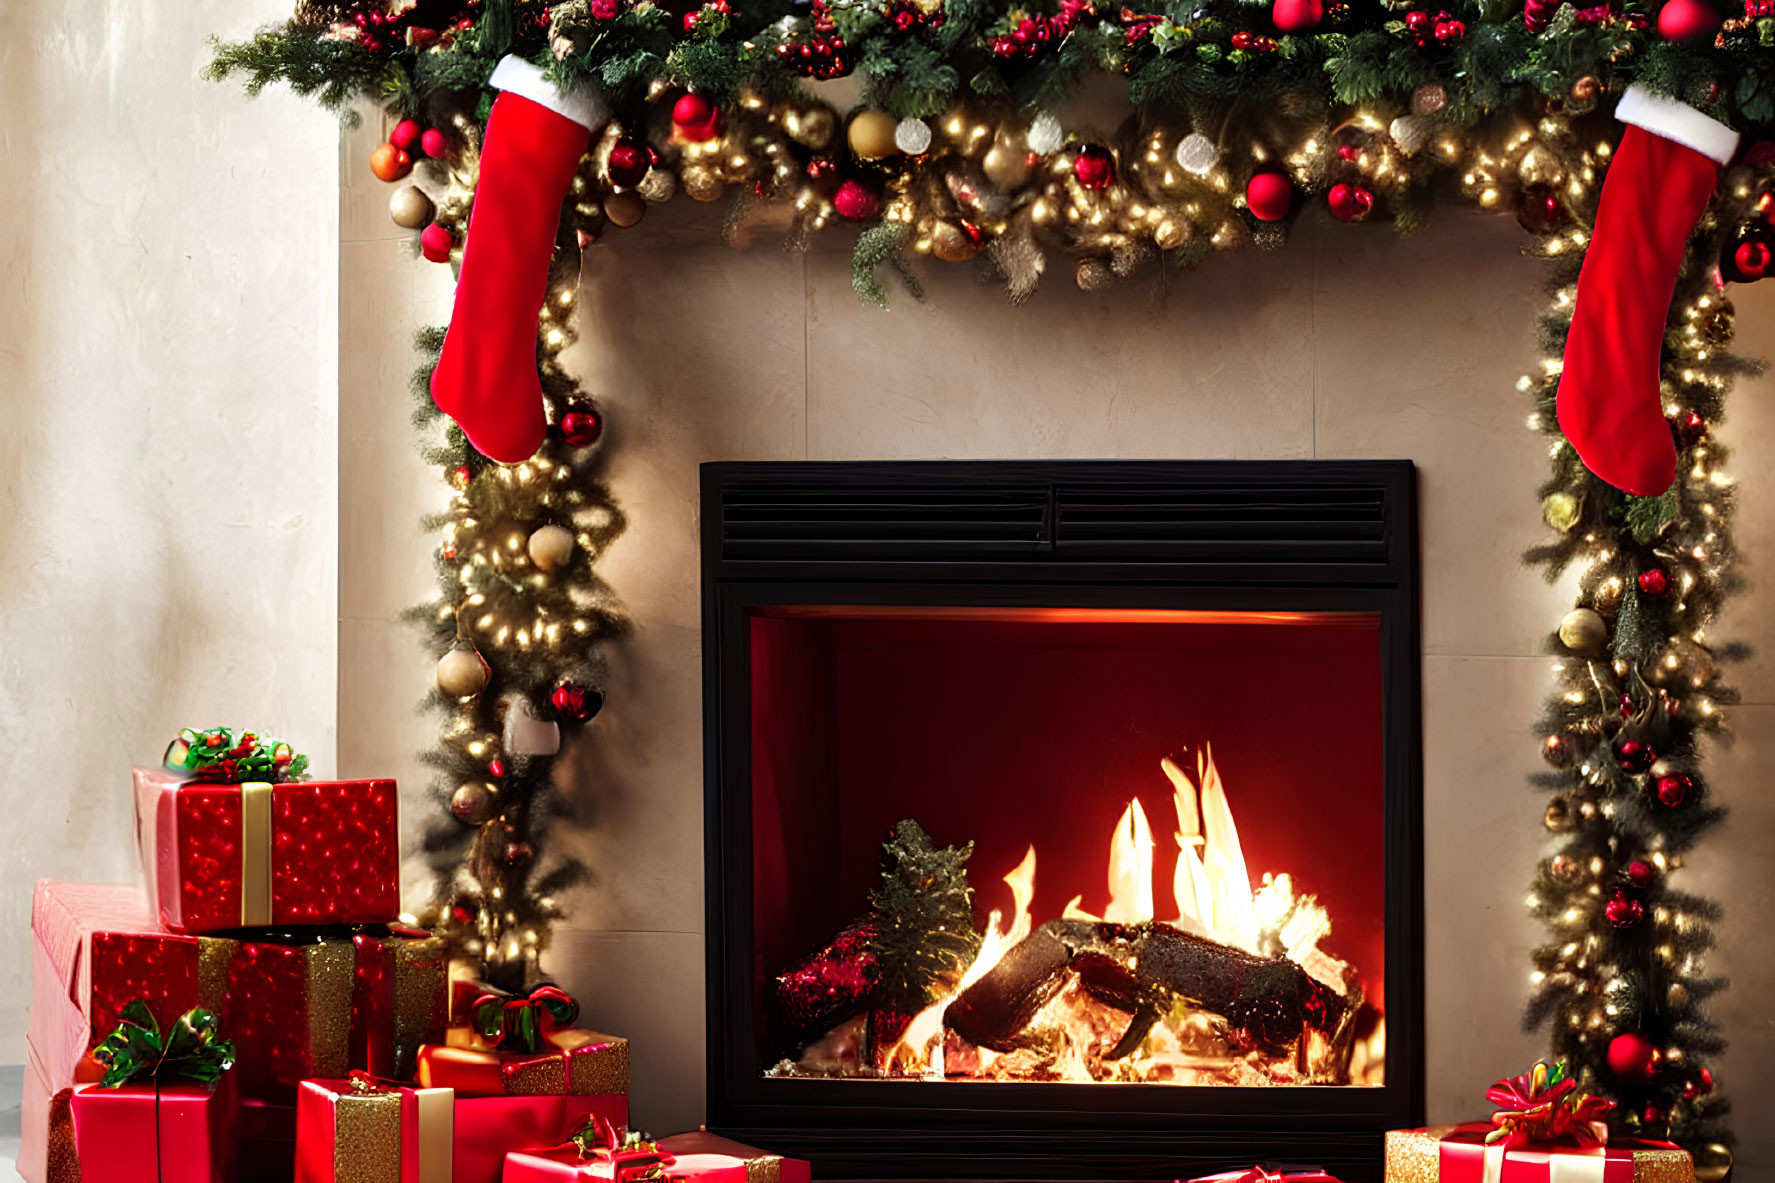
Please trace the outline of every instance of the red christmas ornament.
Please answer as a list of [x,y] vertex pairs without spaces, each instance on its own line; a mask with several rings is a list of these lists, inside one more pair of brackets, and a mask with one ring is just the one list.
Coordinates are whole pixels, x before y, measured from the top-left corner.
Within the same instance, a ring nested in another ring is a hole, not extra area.
[[1277,221],[1287,216],[1292,203],[1294,185],[1285,174],[1277,172],[1261,172],[1253,175],[1248,183],[1246,196],[1248,208],[1255,218],[1265,221]]
[[423,132],[419,141],[421,150],[426,156],[436,159],[445,156],[449,149],[449,140],[447,136],[440,128],[429,128]]
[[1328,206],[1333,215],[1346,222],[1359,222],[1366,218],[1371,211],[1374,199],[1372,193],[1358,185],[1347,183],[1339,183],[1331,187],[1327,196]]
[[1668,773],[1656,779],[1655,792],[1660,803],[1669,808],[1680,808],[1688,804],[1694,794],[1694,782],[1688,775],[1680,773]]
[[603,695],[595,689],[564,681],[555,688],[550,697],[551,707],[567,721],[582,723],[588,721],[599,712],[603,704]]
[[1247,31],[1241,31],[1233,34],[1230,40],[1231,49],[1267,53],[1277,50],[1277,43],[1274,39],[1264,35]]
[[1337,157],[1340,161],[1349,162],[1355,162],[1360,156],[1360,151],[1355,145],[1346,143],[1338,146],[1336,150]]
[[629,139],[620,139],[611,147],[607,163],[607,174],[612,184],[620,188],[632,188],[640,184],[653,164],[653,156],[650,149]]
[[1423,10],[1412,10],[1405,15],[1404,22],[1407,32],[1415,38],[1419,45],[1424,45],[1434,33],[1434,21],[1428,12]]
[[388,182],[400,180],[410,173],[414,164],[410,154],[391,143],[386,143],[377,147],[371,154],[370,163],[371,172],[379,179]]
[[1646,743],[1632,739],[1624,739],[1615,744],[1615,755],[1617,762],[1623,769],[1631,774],[1637,775],[1648,771],[1657,758],[1656,752]]
[[1657,17],[1657,31],[1667,41],[1694,41],[1713,36],[1721,24],[1721,18],[1705,0],[1667,0]]
[[448,263],[455,244],[452,234],[441,225],[434,223],[425,227],[420,236],[421,253],[427,260],[437,263]]
[[1666,572],[1659,568],[1648,568],[1637,576],[1636,582],[1640,592],[1650,597],[1662,597],[1669,591],[1669,578]]
[[1775,252],[1768,243],[1759,239],[1751,239],[1740,242],[1733,250],[1731,258],[1738,281],[1749,282],[1765,278],[1775,270]]
[[1635,1033],[1627,1033],[1614,1037],[1609,1043],[1606,1056],[1609,1067],[1622,1080],[1634,1083],[1644,1083],[1650,1081],[1661,1058],[1658,1048],[1645,1036]]
[[575,410],[564,413],[561,418],[559,426],[564,439],[570,446],[583,448],[590,446],[600,438],[602,429],[601,417],[595,412],[590,410]]
[[1629,928],[1637,926],[1644,919],[1644,903],[1618,890],[1604,906],[1604,914],[1609,923],[1617,928]]
[[410,153],[421,144],[423,130],[418,121],[411,119],[402,119],[391,131],[388,142],[400,150]]
[[860,180],[848,179],[840,185],[832,200],[835,209],[841,217],[852,220],[870,220],[879,213],[880,201],[875,192]]
[[1439,12],[1434,23],[1433,34],[1436,41],[1446,43],[1456,42],[1464,38],[1466,31],[1465,23],[1444,12]]
[[1314,29],[1324,18],[1324,6],[1321,0],[1274,0],[1272,8],[1272,21],[1277,29],[1286,33],[1297,33]]
[[1113,155],[1108,149],[1099,145],[1087,144],[1081,148],[1073,163],[1073,172],[1076,180],[1087,189],[1097,190],[1105,188],[1113,180],[1115,168]]
[[721,125],[721,114],[718,106],[708,96],[693,92],[687,92],[674,103],[672,111],[673,131],[682,139],[693,142],[703,142],[715,138],[719,133]]
[[1656,873],[1654,866],[1643,860],[1636,859],[1629,861],[1625,869],[1625,875],[1629,882],[1638,887],[1648,886],[1655,879]]

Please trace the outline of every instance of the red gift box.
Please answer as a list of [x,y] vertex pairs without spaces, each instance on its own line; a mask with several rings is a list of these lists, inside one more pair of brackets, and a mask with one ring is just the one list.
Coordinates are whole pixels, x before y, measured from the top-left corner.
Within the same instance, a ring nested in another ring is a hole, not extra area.
[[452,1183],[454,1099],[450,1089],[418,1089],[361,1076],[345,1080],[309,1080],[302,1083],[297,1102],[296,1183]]
[[419,1045],[441,1022],[445,997],[445,964],[441,941],[415,929],[308,935],[265,933],[253,940],[171,934],[158,928],[137,889],[125,886],[44,883],[38,883],[33,908],[33,1002],[29,1031],[51,1093],[75,1083],[76,1066],[101,1034],[115,1028],[127,1003],[142,1000],[155,1014],[181,1014],[198,1006],[214,1012],[223,1035],[235,1043],[241,1097],[288,1104],[305,1077],[339,1078],[352,1067],[378,1066],[404,1075]]
[[544,1036],[549,1048],[537,1053],[502,1050],[470,1028],[453,1025],[445,1033],[444,1042],[423,1044],[418,1051],[418,1077],[422,1083],[452,1087],[462,1096],[627,1095],[629,1083],[629,1047],[626,1039],[577,1028],[550,1031]]
[[[672,1181],[694,1181],[698,1183],[809,1183],[811,1172],[807,1161],[781,1157],[703,1131],[665,1138],[656,1144],[663,1157],[657,1173],[643,1167],[644,1175]],[[585,1158],[575,1146],[556,1146],[511,1153],[507,1158],[502,1183],[566,1183],[577,1180],[599,1180],[603,1183],[636,1183],[621,1155]]]
[[458,1097],[456,1101],[456,1123],[453,1183],[499,1183],[509,1155],[515,1151],[565,1143],[595,1114],[619,1131],[626,1130],[628,1115],[627,1095],[495,1097]]
[[227,1183],[235,1178],[234,1146],[238,1097],[231,1076],[226,1075],[217,1083],[153,1082],[108,1088],[98,1085],[81,1085],[72,1090],[70,1107],[81,1179],[115,1183]]
[[1693,1163],[1688,1153],[1671,1143],[1611,1138],[1606,1145],[1583,1146],[1541,1142],[1513,1144],[1500,1140],[1488,1145],[1485,1138],[1496,1129],[1491,1123],[1476,1122],[1461,1125],[1390,1131],[1386,1137],[1386,1181],[1393,1183],[1546,1183],[1553,1178],[1563,1183],[1694,1183]]
[[399,914],[398,794],[393,780],[226,784],[187,781],[181,774],[159,769],[134,769],[137,834],[153,912],[172,931],[201,933],[252,927],[384,923]]

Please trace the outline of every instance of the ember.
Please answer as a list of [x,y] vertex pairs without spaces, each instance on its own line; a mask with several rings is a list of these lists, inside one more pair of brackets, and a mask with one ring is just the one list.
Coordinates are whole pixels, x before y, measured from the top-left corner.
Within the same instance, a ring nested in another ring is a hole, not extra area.
[[1384,1020],[1366,1003],[1354,969],[1319,947],[1331,935],[1331,917],[1312,895],[1300,893],[1287,873],[1265,873],[1254,891],[1226,790],[1207,746],[1198,753],[1194,778],[1168,758],[1161,767],[1173,786],[1177,825],[1169,909],[1161,920],[1154,887],[1158,871],[1151,825],[1138,800],[1130,801],[1110,837],[1107,871],[1109,901],[1101,916],[1085,911],[1076,895],[1059,916],[1038,925],[1031,913],[1038,857],[1033,846],[1004,880],[1011,893],[1011,911],[993,910],[973,960],[934,990],[931,1001],[885,1043],[867,1032],[867,1014],[842,1024],[773,1069],[772,1074],[918,1079],[1245,1085],[1278,1084],[1379,1085],[1384,1076]]

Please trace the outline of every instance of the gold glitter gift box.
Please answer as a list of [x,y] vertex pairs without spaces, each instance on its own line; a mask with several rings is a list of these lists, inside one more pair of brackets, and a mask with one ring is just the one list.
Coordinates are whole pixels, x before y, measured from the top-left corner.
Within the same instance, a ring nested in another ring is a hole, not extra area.
[[1671,1144],[1627,1139],[1611,1141],[1606,1147],[1569,1147],[1541,1144],[1507,1148],[1501,1143],[1487,1147],[1483,1138],[1494,1129],[1488,1122],[1387,1132],[1385,1143],[1385,1183],[1559,1183],[1696,1183],[1695,1169],[1689,1153]]

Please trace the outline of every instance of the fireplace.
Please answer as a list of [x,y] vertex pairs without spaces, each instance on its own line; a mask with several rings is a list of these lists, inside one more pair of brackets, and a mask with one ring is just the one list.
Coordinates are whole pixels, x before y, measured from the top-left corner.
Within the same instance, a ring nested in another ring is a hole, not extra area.
[[710,1128],[812,1160],[824,1177],[1175,1178],[1257,1161],[1314,1162],[1351,1181],[1379,1178],[1381,1132],[1422,1119],[1421,825],[1414,488],[1409,462],[928,462],[705,464],[703,509]]

